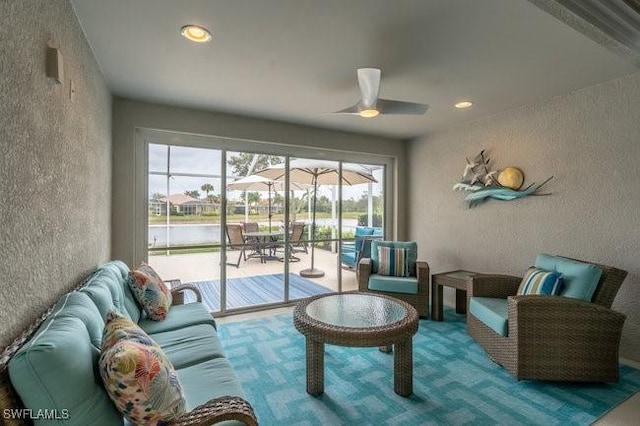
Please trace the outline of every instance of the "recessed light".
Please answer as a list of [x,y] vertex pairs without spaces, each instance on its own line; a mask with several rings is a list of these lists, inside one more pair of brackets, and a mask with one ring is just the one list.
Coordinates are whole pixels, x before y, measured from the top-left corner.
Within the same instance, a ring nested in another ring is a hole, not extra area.
[[474,103],[471,101],[463,101],[456,103],[454,106],[459,109],[463,109],[472,107]]
[[196,25],[186,25],[181,28],[181,35],[189,40],[197,43],[201,43],[208,42],[212,37],[210,32],[206,28]]
[[375,109],[366,109],[361,111],[360,111],[359,115],[364,118],[371,118],[375,117],[379,115],[379,111]]

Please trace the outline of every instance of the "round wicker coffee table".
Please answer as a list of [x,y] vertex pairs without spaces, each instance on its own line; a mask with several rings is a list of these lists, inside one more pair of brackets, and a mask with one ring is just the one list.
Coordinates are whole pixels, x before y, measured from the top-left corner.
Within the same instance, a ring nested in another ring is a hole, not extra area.
[[293,314],[294,325],[306,338],[307,393],[316,396],[324,392],[324,344],[355,347],[394,347],[394,391],[400,396],[410,396],[413,391],[413,363],[412,338],[418,329],[418,315],[416,310],[406,302],[388,296],[363,293],[346,293],[315,296],[305,300],[296,305]]

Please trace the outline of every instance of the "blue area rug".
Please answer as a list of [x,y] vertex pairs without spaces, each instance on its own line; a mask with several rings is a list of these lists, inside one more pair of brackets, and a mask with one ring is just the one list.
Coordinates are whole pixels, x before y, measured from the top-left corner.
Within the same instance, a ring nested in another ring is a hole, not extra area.
[[587,425],[640,389],[640,370],[621,365],[621,382],[613,384],[563,384],[540,382],[518,382],[503,369],[491,361],[482,349],[466,332],[465,317],[445,309],[445,322],[421,320],[418,333],[414,338],[414,395],[408,398],[397,396],[393,390],[393,355],[381,353],[375,348],[351,348],[325,345],[325,393],[315,399],[306,393],[305,339],[293,326],[291,315],[284,314],[271,317],[220,324],[218,328],[223,346],[262,425],[496,425]]
[[[272,303],[282,302],[284,297],[284,274],[272,274],[251,277],[227,279],[227,309]],[[295,274],[289,274],[290,288],[289,293],[289,299],[300,299],[319,294],[330,293],[332,290]],[[212,311],[220,311],[220,280],[215,280],[190,283],[201,289],[203,303]],[[196,300],[191,292],[185,292],[185,302],[191,302]]]

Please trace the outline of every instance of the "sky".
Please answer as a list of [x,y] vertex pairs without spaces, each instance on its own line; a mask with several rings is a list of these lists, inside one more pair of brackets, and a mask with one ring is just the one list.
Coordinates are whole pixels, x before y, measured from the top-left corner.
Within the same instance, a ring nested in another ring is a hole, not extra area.
[[[198,190],[204,196],[200,188],[205,182],[214,185],[214,194],[220,194],[221,181],[220,177],[201,177],[179,176],[179,174],[202,174],[220,176],[221,172],[221,150],[175,146],[171,146],[170,154],[170,171],[173,175],[169,181],[170,194],[183,193],[188,190]],[[168,160],[168,145],[149,144],[149,171],[166,173]],[[149,179],[149,196],[155,193],[167,194],[167,182],[166,175],[162,176],[150,174]],[[366,193],[368,187],[367,183],[353,186],[343,186],[343,199],[359,199],[361,195]],[[372,172],[378,181],[373,186],[373,195],[380,195],[382,191],[383,170],[379,169]],[[318,193],[331,199],[331,186],[325,185],[320,187]],[[230,200],[240,200],[241,192],[237,191],[230,191],[227,195]],[[227,184],[233,180],[231,167],[227,168]],[[263,199],[267,198],[268,193],[264,192]],[[304,192],[297,191],[296,196]]]

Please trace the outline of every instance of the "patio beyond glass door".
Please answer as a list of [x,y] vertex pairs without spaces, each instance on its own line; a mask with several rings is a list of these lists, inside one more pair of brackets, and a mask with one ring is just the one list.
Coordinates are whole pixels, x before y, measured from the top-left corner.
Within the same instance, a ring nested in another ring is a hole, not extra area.
[[342,291],[356,290],[358,286],[356,275],[357,264],[362,256],[369,257],[371,253],[370,249],[372,240],[382,239],[384,235],[384,180],[385,170],[383,166],[368,164],[344,163],[343,167],[350,169],[363,169],[372,175],[376,181],[363,184],[342,187],[342,195],[340,259],[342,270]]
[[254,172],[271,164],[285,163],[284,157],[253,153],[227,151],[226,164],[228,177],[226,188],[227,208],[226,215],[227,249],[226,280],[227,309],[234,309],[282,303],[285,301],[285,226],[284,183],[254,176]]
[[[196,146],[148,143],[148,181],[147,194],[148,216],[147,262],[166,280],[177,279],[198,287],[209,310],[223,313],[282,304],[319,294],[357,289],[354,261],[349,265],[345,257],[349,247],[357,247],[362,227],[380,239],[384,234],[384,166],[272,155],[258,152],[232,151]],[[187,293],[187,302],[193,297]]]
[[[220,311],[221,275],[220,265],[221,251],[221,160],[222,152],[218,150],[157,144],[149,144],[148,153],[149,162],[148,191],[148,262],[164,280],[179,279],[184,283],[192,283],[199,288],[210,310]],[[185,296],[188,300],[193,297],[188,291]]]

